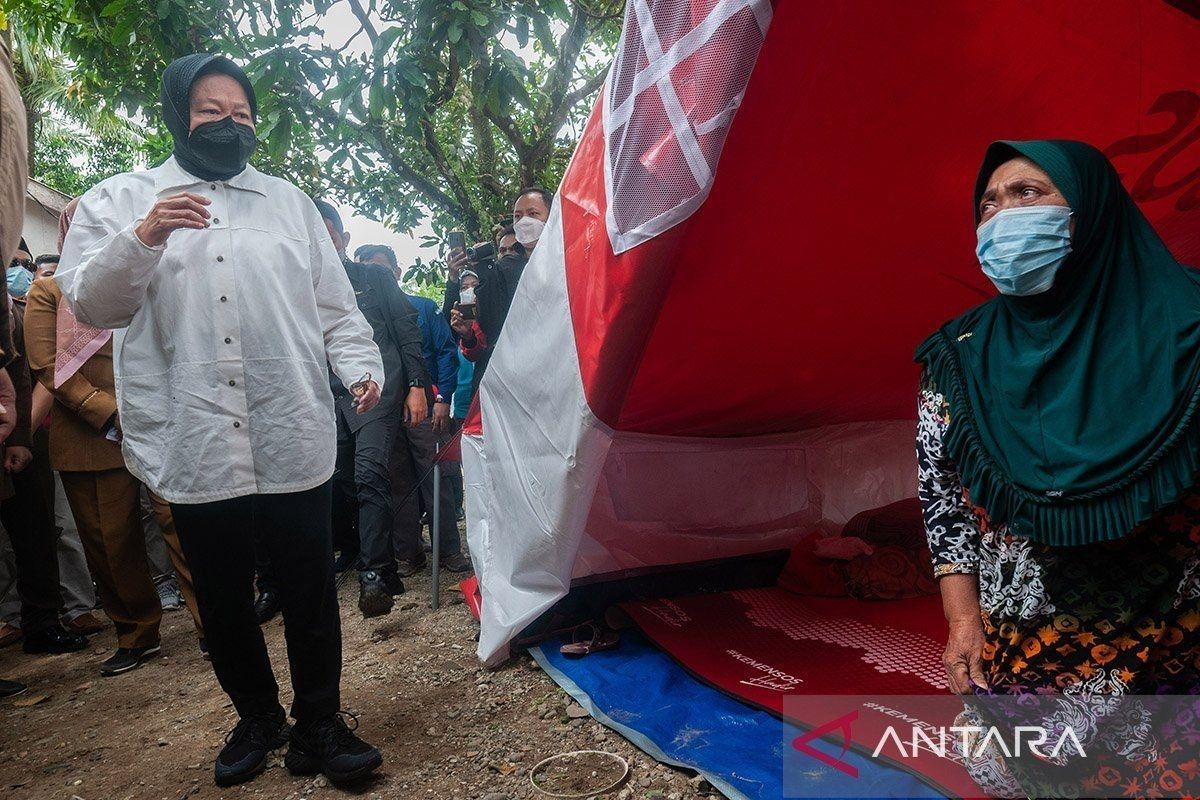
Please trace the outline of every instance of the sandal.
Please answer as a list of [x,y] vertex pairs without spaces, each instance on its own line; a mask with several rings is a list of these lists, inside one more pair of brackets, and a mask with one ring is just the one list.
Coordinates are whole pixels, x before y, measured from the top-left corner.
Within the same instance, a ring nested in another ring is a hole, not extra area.
[[582,657],[594,652],[599,652],[616,648],[620,641],[619,633],[602,625],[589,622],[577,626],[572,632],[572,643],[563,644],[560,648],[560,653],[567,656]]

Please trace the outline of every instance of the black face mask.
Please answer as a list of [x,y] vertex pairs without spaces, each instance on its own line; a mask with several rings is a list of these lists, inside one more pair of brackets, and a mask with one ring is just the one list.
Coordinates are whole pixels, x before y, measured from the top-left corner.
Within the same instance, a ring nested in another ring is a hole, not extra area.
[[176,156],[183,162],[183,166],[191,173],[206,179],[224,180],[238,174],[245,168],[257,142],[255,132],[251,127],[234,121],[231,115],[218,121],[203,123],[191,131],[188,137],[186,155],[180,153],[180,148],[176,147]]

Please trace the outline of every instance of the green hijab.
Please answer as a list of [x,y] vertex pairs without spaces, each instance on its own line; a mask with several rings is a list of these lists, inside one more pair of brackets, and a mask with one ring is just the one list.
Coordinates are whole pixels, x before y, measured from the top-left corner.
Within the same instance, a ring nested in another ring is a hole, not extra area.
[[950,403],[952,420],[944,443],[972,500],[1014,533],[1057,547],[1120,539],[1194,484],[1200,464],[1200,427],[1196,419],[1200,373],[1200,273],[1178,263],[1120,183],[1118,175],[1101,152],[1081,142],[1057,141],[997,142],[988,149],[974,189],[977,225],[979,200],[995,168],[1014,157],[1025,156],[1046,171],[1074,210],[1073,248],[1050,291],[1030,297],[998,296],[943,326],[919,348],[915,357]]

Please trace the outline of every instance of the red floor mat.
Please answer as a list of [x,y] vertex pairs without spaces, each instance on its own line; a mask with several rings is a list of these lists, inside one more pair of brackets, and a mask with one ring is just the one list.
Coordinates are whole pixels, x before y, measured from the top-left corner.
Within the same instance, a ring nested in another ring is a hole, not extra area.
[[[821,695],[851,695],[876,698],[887,707],[935,725],[949,726],[962,703],[949,695],[941,659],[947,633],[939,595],[896,601],[863,601],[841,598],[805,597],[775,587],[625,604],[624,608],[651,639],[699,678],[749,703],[787,717],[801,725],[840,738],[842,728],[828,724],[854,707],[854,725],[847,725],[849,744],[870,754],[895,718],[857,706],[816,700]],[[952,796],[979,795],[958,759],[922,753],[906,760],[887,759],[889,763],[909,770]],[[906,703],[902,696],[936,696]]]

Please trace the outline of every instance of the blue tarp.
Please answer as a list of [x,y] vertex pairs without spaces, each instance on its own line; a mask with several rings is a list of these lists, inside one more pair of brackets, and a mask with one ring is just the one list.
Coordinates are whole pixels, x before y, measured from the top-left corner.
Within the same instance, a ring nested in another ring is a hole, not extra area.
[[[625,630],[620,648],[570,660],[560,654],[558,640],[531,649],[531,654],[547,673],[597,720],[615,730],[660,762],[696,770],[727,797],[737,800],[778,800],[785,797],[783,784],[784,746],[801,733],[800,729],[764,711],[749,706],[695,679],[666,654],[656,648],[635,630]],[[805,768],[803,797],[940,798],[944,797],[907,772],[881,765],[851,751],[841,758],[859,768],[857,779],[814,761],[811,770]],[[837,757],[840,747],[820,740],[814,744]]]

